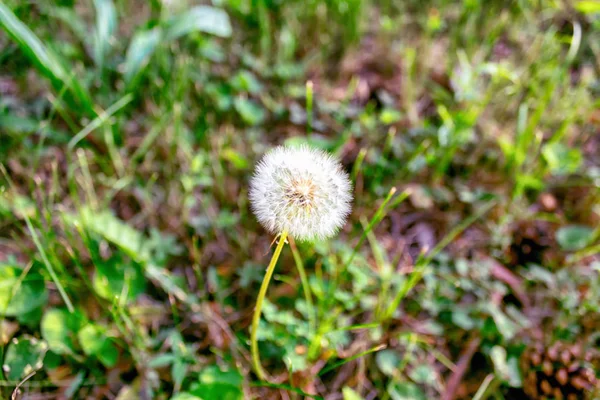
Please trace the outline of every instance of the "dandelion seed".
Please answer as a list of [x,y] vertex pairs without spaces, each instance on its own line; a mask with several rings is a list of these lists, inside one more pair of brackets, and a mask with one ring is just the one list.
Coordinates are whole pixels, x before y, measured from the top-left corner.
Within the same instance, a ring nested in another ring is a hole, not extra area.
[[249,195],[252,209],[260,223],[273,234],[287,232],[293,237],[299,240],[311,240],[331,237],[342,227],[351,209],[351,184],[349,178],[337,160],[325,152],[304,146],[297,148],[284,147],[280,146],[268,152],[259,163],[250,184]]

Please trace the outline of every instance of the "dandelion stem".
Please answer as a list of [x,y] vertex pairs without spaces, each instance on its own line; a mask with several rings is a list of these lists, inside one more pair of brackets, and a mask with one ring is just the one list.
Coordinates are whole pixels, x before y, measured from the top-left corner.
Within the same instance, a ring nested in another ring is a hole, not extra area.
[[275,269],[276,264],[286,240],[288,233],[287,231],[283,231],[280,235],[278,244],[268,266],[260,288],[254,312],[251,331],[251,349],[253,366],[256,373],[260,380],[265,380],[265,375],[260,363],[260,359],[258,349],[257,334],[263,303],[269,283]]

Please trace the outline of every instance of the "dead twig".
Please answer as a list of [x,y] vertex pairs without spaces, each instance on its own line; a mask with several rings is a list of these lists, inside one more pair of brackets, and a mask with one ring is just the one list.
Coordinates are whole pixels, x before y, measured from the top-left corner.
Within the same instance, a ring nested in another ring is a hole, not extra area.
[[441,399],[442,400],[454,400],[459,386],[469,366],[471,360],[476,351],[479,347],[481,340],[480,336],[471,338],[457,363],[455,368],[450,377],[446,386],[446,390]]

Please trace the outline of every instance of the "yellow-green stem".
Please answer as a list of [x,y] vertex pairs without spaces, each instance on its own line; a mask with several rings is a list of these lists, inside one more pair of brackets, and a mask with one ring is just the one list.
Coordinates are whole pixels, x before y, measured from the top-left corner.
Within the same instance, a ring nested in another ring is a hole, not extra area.
[[253,366],[256,373],[260,380],[265,380],[265,375],[262,369],[258,349],[257,334],[263,303],[269,283],[275,269],[276,264],[286,240],[288,233],[289,232],[285,231],[280,234],[279,241],[267,269],[262,283],[259,292],[254,312],[251,330],[251,349]]

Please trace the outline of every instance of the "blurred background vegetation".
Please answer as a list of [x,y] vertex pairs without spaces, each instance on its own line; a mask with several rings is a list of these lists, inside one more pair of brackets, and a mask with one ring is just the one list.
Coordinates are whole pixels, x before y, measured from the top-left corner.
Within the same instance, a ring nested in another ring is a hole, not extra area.
[[[215,0],[211,3],[188,0],[0,0],[0,284],[1,398],[28,399],[344,399],[593,399],[599,365],[600,277],[600,2],[592,0],[424,0]],[[354,210],[344,230],[334,240],[285,248],[269,292],[259,333],[263,366],[271,375],[270,383],[258,381],[250,369],[248,337],[251,314],[273,240],[258,224],[248,208],[247,186],[255,161],[272,145],[305,142],[337,154],[354,181]],[[302,286],[296,263],[307,268],[306,286]]]

